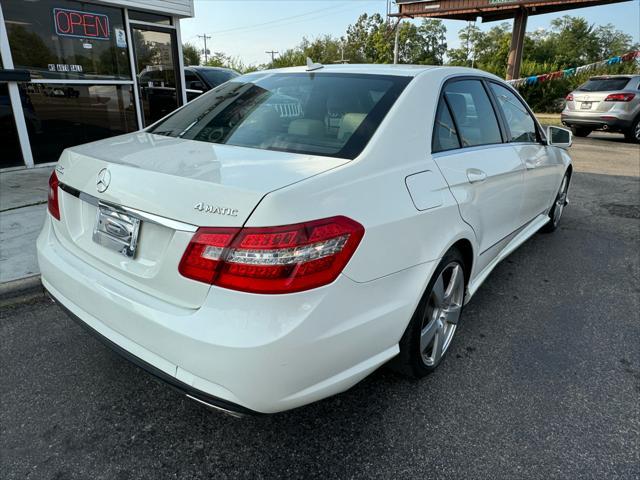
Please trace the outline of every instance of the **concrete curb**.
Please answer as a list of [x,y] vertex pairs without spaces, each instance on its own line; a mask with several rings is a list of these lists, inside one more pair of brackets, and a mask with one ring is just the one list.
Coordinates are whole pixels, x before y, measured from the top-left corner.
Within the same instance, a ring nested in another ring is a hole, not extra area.
[[18,303],[25,299],[32,298],[35,296],[44,295],[44,291],[39,274],[11,281],[0,284],[0,305],[5,306],[14,303]]

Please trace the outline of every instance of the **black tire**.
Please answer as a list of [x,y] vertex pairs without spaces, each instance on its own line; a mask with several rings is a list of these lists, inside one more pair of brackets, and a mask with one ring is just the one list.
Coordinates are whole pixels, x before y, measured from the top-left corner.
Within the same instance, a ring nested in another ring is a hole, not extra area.
[[640,143],[640,117],[637,117],[633,123],[630,129],[624,132],[626,141],[632,143]]
[[[408,377],[421,378],[435,371],[444,359],[462,318],[464,299],[464,294],[466,290],[467,269],[462,255],[457,249],[453,248],[445,255],[436,269],[412,318],[399,343],[400,354],[389,364],[394,370]],[[459,271],[462,272],[464,285],[457,323],[445,350],[443,354],[435,364],[427,365],[424,360],[420,345],[423,323],[430,310],[430,303],[436,282],[447,268],[454,263],[461,267]]]
[[[560,188],[554,200],[553,206],[549,212],[550,221],[543,226],[540,231],[543,233],[549,233],[553,232],[558,228],[564,208],[568,204],[567,199],[570,182],[571,173],[567,171],[565,174],[561,183]],[[560,209],[559,215],[556,215],[557,209]]]
[[592,131],[592,129],[584,127],[571,126],[571,130],[573,134],[574,135],[578,137],[587,137]]

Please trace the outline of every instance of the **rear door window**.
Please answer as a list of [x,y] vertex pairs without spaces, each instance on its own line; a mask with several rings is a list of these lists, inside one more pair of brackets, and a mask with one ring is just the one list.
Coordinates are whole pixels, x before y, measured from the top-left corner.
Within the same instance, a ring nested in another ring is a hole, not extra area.
[[456,128],[447,105],[443,98],[441,98],[438,107],[435,122],[432,146],[433,153],[460,148],[460,144]]
[[500,128],[491,102],[481,81],[477,80],[459,80],[447,84],[444,91],[446,99],[456,123],[461,142],[463,147],[502,143]]
[[510,142],[520,142],[533,143],[537,142],[535,122],[526,107],[516,95],[508,89],[498,84],[491,82],[490,85],[496,97],[499,107],[502,111],[507,127]]

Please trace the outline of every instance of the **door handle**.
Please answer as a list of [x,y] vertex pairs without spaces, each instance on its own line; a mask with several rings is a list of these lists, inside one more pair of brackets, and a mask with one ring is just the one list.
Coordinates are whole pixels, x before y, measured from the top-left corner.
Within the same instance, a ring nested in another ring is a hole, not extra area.
[[467,177],[469,182],[472,183],[476,183],[485,181],[487,176],[485,172],[481,170],[477,169],[468,169],[466,172]]

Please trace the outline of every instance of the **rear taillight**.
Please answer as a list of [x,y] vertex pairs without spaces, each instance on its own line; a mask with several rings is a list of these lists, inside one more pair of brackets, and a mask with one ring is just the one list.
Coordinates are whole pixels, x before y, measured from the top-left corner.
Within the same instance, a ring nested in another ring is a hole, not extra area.
[[632,93],[617,93],[615,94],[610,94],[606,97],[604,101],[609,102],[628,102],[634,99],[636,94]]
[[55,219],[60,220],[59,195],[59,181],[57,177],[55,170],[51,175],[48,182],[49,186],[48,193],[48,210]]
[[199,228],[185,252],[179,266],[180,273],[188,278],[231,289],[254,293],[275,294],[296,292],[316,288],[334,281],[341,272],[355,251],[364,233],[364,226],[348,218],[340,216],[280,227],[252,227],[239,229],[219,228]]
[[570,93],[566,96],[565,100],[568,101],[573,101],[574,99],[574,97],[572,93]]

